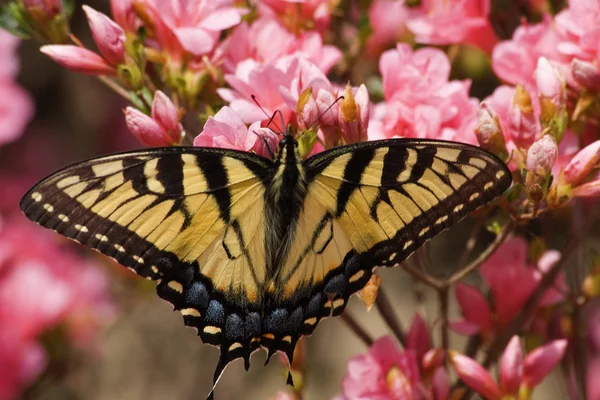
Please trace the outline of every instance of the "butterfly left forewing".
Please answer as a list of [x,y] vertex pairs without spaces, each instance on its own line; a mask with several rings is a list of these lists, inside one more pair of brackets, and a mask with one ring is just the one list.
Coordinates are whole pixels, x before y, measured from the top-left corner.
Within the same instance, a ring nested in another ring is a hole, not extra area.
[[203,341],[221,347],[221,358],[215,379],[232,359],[241,357],[248,361],[251,352],[259,346],[262,316],[260,312],[264,290],[265,271],[264,178],[272,164],[269,160],[247,153],[215,149],[177,147],[145,150],[102,157],[73,165],[54,174],[34,186],[22,199],[21,208],[30,219],[109,256],[143,276],[159,281],[157,289],[159,295],[170,302],[182,313],[186,325],[196,328]]

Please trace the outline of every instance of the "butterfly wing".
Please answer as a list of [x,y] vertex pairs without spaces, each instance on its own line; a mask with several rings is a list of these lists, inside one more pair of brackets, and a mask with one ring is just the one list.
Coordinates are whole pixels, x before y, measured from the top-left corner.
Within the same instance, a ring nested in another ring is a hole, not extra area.
[[[349,296],[364,287],[376,266],[394,266],[401,262],[426,241],[463,218],[470,212],[500,195],[509,187],[512,177],[506,165],[494,156],[479,148],[463,144],[429,140],[396,139],[362,143],[337,148],[318,154],[305,161],[307,192],[287,261],[279,272],[280,303],[289,304],[286,315],[300,314],[303,318],[295,323],[297,327],[278,334],[288,335],[290,343],[295,343],[300,335],[310,334],[322,317],[340,314],[344,309]],[[280,343],[282,350],[291,355],[291,350]],[[297,320],[290,317],[289,328]]]
[[42,180],[23,197],[20,206],[28,217],[41,225],[108,255],[142,276],[159,281],[157,289],[159,295],[173,304],[183,315],[185,324],[196,328],[203,341],[221,347],[221,360],[216,378],[229,361],[241,357],[248,362],[251,352],[259,347],[262,299],[265,277],[264,181],[272,166],[271,161],[252,154],[218,149],[176,147],[145,150],[103,157],[72,165]]

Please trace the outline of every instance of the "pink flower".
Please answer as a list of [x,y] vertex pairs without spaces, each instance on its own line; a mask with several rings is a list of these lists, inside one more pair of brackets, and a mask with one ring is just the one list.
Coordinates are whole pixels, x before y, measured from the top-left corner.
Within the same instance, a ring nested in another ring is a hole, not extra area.
[[[539,95],[542,102],[547,100],[553,104],[556,108],[564,106],[566,99],[566,82],[563,74],[544,57],[539,57],[536,70],[534,74]],[[544,104],[542,104],[542,112],[543,114]]]
[[555,18],[556,29],[559,33],[559,41],[557,45],[557,49],[562,55],[566,56],[568,61],[576,57],[583,60],[590,61],[594,59],[598,56],[598,42],[600,42],[600,3],[596,0],[569,0],[569,7],[558,14]]
[[2,93],[0,100],[0,146],[16,139],[21,135],[33,115],[33,103],[28,93],[24,90],[13,80],[19,66],[19,60],[16,53],[18,42],[19,41],[6,31],[0,30],[0,66],[0,93]]
[[543,56],[550,60],[557,60],[560,56],[556,49],[558,41],[557,35],[552,25],[552,19],[546,15],[541,23],[531,25],[525,24],[517,28],[511,40],[502,42],[495,46],[492,55],[492,66],[495,73],[504,81],[514,85],[519,83],[530,89],[535,87],[534,72],[536,68],[538,59]]
[[592,63],[584,61],[578,59],[574,59],[571,63],[571,72],[574,80],[585,88],[591,91],[596,92],[600,91],[600,71],[597,66]]
[[487,107],[486,103],[482,103],[479,113],[478,127],[475,131],[479,145],[483,148],[497,155],[503,159],[506,159],[508,155],[505,138],[501,127],[499,117],[495,114],[493,110]]
[[[221,31],[232,27],[241,22],[241,18],[247,11],[241,8],[233,7],[233,0],[198,0],[194,1],[188,0],[167,1],[157,0],[144,0],[144,5],[152,21],[160,30],[157,38],[162,48],[172,55],[176,55],[176,59],[182,56],[177,48],[177,43],[185,51],[195,56],[206,54],[213,50],[218,41]],[[173,38],[178,42],[173,44]]]
[[277,149],[277,135],[268,129],[260,127],[260,121],[255,122],[248,129],[238,114],[234,110],[226,106],[219,110],[213,117],[209,117],[202,132],[194,139],[194,146],[226,148],[243,151],[249,151],[254,150],[258,154],[267,157]]
[[110,0],[111,14],[115,22],[127,32],[136,32],[140,24],[137,18],[135,11],[133,7],[133,0]]
[[63,9],[61,0],[22,0],[23,5],[31,12],[33,10],[39,13],[41,13],[48,18],[51,18],[61,13]]
[[92,34],[100,52],[107,61],[112,65],[117,65],[125,62],[125,51],[124,47],[125,41],[125,31],[107,16],[84,4],[83,8],[86,14]]
[[151,117],[138,110],[128,106],[125,111],[126,121],[127,126],[131,133],[144,145],[156,147],[161,146],[169,146],[180,142],[182,138],[183,128],[179,121],[180,116],[177,108],[163,92],[157,91],[154,96],[151,113]]
[[28,93],[15,83],[9,80],[4,80],[0,79],[0,93],[2,93],[0,100],[0,145],[13,141],[20,136],[31,119],[34,112],[32,101]]
[[304,32],[299,35],[291,34],[277,19],[259,18],[249,26],[245,23],[238,25],[222,43],[219,47],[223,54],[223,67],[226,72],[230,73],[235,71],[237,64],[247,59],[251,58],[261,64],[276,64],[277,60],[286,55],[294,55],[310,61],[318,66],[322,71],[327,72],[332,66],[338,62],[342,55],[341,51],[332,45],[324,45],[322,37],[317,32]]
[[355,95],[349,84],[343,98],[340,102],[339,107],[339,123],[345,143],[354,143],[367,140],[367,130],[369,121],[370,107],[369,95],[366,87],[363,83],[356,91]]
[[[470,335],[479,333],[486,338],[507,325],[516,316],[538,284],[542,277],[560,257],[560,253],[552,250],[546,252],[538,261],[537,266],[527,265],[527,242],[518,236],[507,240],[500,247],[480,268],[480,272],[491,293],[492,299],[502,299],[494,302],[494,309],[491,308],[485,296],[478,290],[468,285],[458,284],[456,288],[456,295],[464,320],[452,324],[452,328],[461,334]],[[554,304],[562,298],[560,292],[552,288],[547,290],[537,306],[544,307]],[[564,283],[561,275],[555,283],[555,287],[561,287]]]
[[3,216],[5,223],[0,231],[0,324],[3,328],[0,332],[0,398],[14,398],[28,384],[39,376],[46,364],[47,355],[38,342],[40,335],[64,323],[68,336],[79,341],[89,340],[100,325],[107,323],[114,315],[113,305],[108,295],[108,280],[99,267],[83,259],[62,245],[55,235],[32,224],[20,215]]
[[459,44],[463,43],[473,45],[489,53],[492,49],[497,40],[495,33],[490,24],[488,17],[490,10],[490,0],[460,0],[456,1],[434,0],[424,0],[411,18],[407,22],[408,28],[415,34],[417,42],[435,45]]
[[564,169],[564,182],[574,186],[582,182],[598,164],[600,161],[600,140],[597,140],[580,151],[574,156]]
[[[385,102],[376,106],[373,112],[369,129],[369,138],[414,137],[452,140],[470,143],[476,143],[476,138],[473,133],[477,125],[478,101],[468,95],[470,81],[449,81],[450,65],[448,58],[442,51],[431,48],[424,48],[414,51],[406,44],[399,43],[396,49],[387,51],[381,55],[379,65],[382,76]],[[373,120],[378,120],[378,123],[373,124]]]
[[320,32],[322,32],[327,29],[330,23],[331,15],[331,2],[328,0],[263,0],[259,2],[259,10],[262,15],[273,17],[278,17],[286,26],[288,30],[294,33],[298,33],[305,29],[315,29]]
[[422,385],[420,381],[419,371],[414,352],[410,351],[401,352],[394,340],[389,336],[385,336],[374,343],[366,354],[355,356],[348,363],[346,376],[344,378],[342,400],[358,400],[362,399],[379,400],[415,398],[421,398],[420,391]]
[[115,68],[100,56],[93,52],[87,49],[72,45],[45,45],[40,48],[41,52],[47,55],[60,65],[71,70],[82,73],[92,75],[106,75],[113,76],[116,72]]
[[530,146],[527,153],[526,165],[528,170],[533,172],[538,175],[543,176],[548,175],[551,171],[558,154],[558,147],[554,138],[550,134],[544,135]]
[[[276,111],[281,111],[286,124],[289,120],[292,111],[286,107],[280,91],[281,88],[289,87],[297,72],[297,58],[293,57],[279,60],[275,65],[263,65],[251,59],[242,62],[237,65],[235,74],[225,74],[225,79],[231,88],[221,88],[216,91],[243,120],[247,124],[260,120],[268,119]],[[260,106],[254,102],[253,95]],[[260,108],[264,108],[264,113]]]
[[519,337],[515,335],[508,344],[502,357],[500,368],[500,386],[496,383],[487,371],[473,359],[455,352],[450,352],[450,358],[453,366],[460,378],[469,386],[487,399],[496,400],[506,397],[511,397],[519,394],[522,389],[527,391],[535,388],[563,357],[567,346],[567,340],[556,340],[535,349],[524,358]]
[[376,0],[371,3],[368,10],[369,20],[372,28],[372,32],[367,41],[367,46],[368,52],[372,55],[378,55],[388,46],[396,43],[404,31],[406,31],[406,23],[413,11],[405,5],[405,0]]
[[541,129],[539,125],[539,107],[532,104],[531,98],[526,89],[518,84],[517,88],[503,85],[498,87],[491,96],[487,97],[484,101],[485,107],[493,111],[496,116],[502,133],[506,143],[506,147],[509,153],[520,148],[527,149],[541,133]]

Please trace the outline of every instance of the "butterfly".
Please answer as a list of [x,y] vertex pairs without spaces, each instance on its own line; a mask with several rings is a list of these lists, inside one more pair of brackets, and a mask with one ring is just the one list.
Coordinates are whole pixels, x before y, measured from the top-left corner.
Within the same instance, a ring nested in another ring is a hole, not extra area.
[[262,347],[268,351],[267,362],[275,352],[283,352],[290,363],[299,338],[311,334],[322,318],[342,314],[350,296],[365,286],[377,266],[396,266],[429,239],[503,193],[512,181],[511,173],[500,159],[478,147],[450,142],[414,139],[392,139],[352,144],[330,149],[302,160],[296,139],[289,135],[282,138],[274,160],[251,153],[217,148],[189,147],[155,148],[105,156],[71,165],[40,181],[23,197],[20,207],[32,221],[107,255],[142,276],[157,281],[157,293],[183,315],[185,325],[195,328],[203,342],[218,346],[221,354],[214,374],[212,394],[222,372],[231,361],[242,358],[248,370],[251,353]]

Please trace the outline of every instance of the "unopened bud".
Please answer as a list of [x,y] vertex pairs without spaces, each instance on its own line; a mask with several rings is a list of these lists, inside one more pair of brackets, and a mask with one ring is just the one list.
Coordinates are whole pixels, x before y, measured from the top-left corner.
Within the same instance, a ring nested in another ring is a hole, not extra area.
[[489,151],[505,161],[508,156],[508,153],[505,140],[498,117],[485,103],[482,103],[479,113],[478,127],[476,128],[475,133],[479,143],[482,148]]
[[571,72],[575,80],[580,84],[587,89],[591,91],[596,92],[600,91],[600,71],[597,66],[589,62],[580,60],[575,58],[571,63]]

